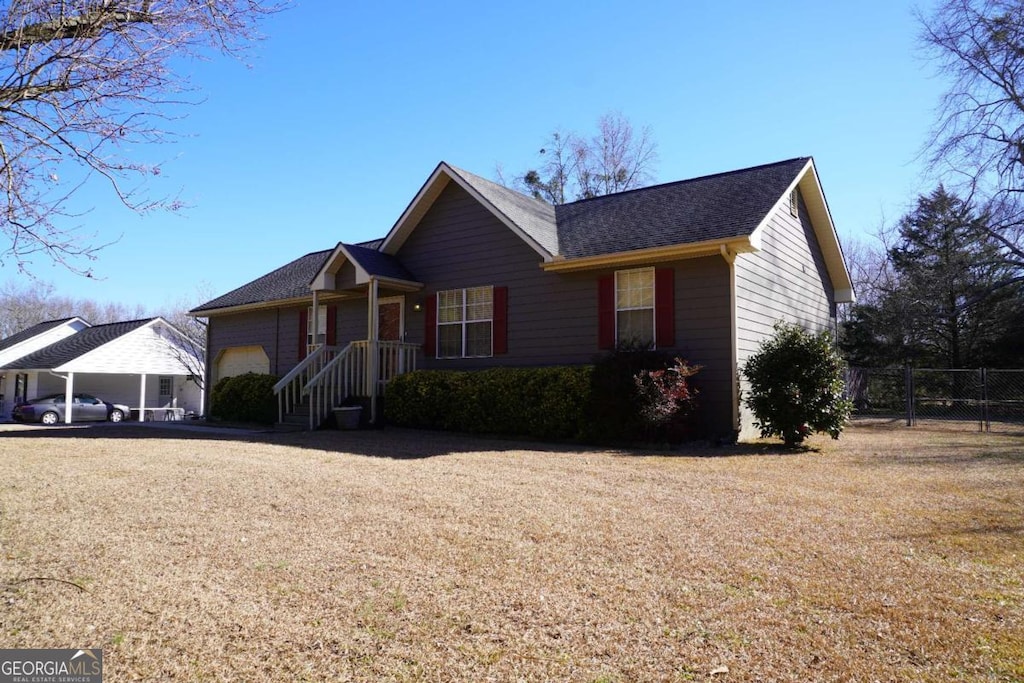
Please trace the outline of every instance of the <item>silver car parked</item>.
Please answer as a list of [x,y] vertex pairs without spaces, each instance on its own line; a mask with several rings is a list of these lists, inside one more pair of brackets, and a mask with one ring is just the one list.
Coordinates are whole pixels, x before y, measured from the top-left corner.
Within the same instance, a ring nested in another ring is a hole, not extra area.
[[[54,425],[65,421],[66,398],[64,394],[54,394],[33,399],[15,406],[11,418],[20,422],[39,422],[45,425]],[[105,421],[120,422],[131,414],[128,406],[110,403],[87,394],[77,393],[73,395],[72,421]]]

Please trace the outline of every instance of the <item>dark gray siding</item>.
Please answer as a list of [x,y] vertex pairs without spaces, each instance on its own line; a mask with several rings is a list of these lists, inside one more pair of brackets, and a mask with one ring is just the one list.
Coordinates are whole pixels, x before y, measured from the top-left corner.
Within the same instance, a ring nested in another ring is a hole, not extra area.
[[[757,349],[763,340],[771,336],[775,322],[780,320],[800,325],[812,331],[832,329],[835,323],[835,303],[834,290],[806,209],[801,199],[797,218],[791,215],[787,201],[773,214],[764,228],[761,252],[737,255],[735,266],[737,309],[737,360],[740,368]],[[756,436],[750,415],[741,409],[741,431],[743,436]],[[741,392],[745,387],[745,382],[741,382]]]
[[288,308],[259,310],[211,317],[209,321],[209,340],[208,359],[215,359],[222,350],[232,347],[254,345],[261,345],[270,362],[270,372],[279,376],[288,372],[297,363],[299,340],[299,305]]
[[337,344],[343,346],[353,341],[368,339],[367,328],[367,300],[364,298],[341,301],[336,303],[337,309]]
[[[597,280],[612,270],[565,274],[545,272],[540,268],[542,257],[460,188],[452,183],[447,187],[399,251],[398,258],[426,287],[423,292],[406,296],[406,329],[408,342],[424,343],[424,313],[413,312],[412,305],[438,290],[487,285],[508,286],[508,354],[483,359],[421,359],[420,367],[468,369],[502,365],[529,366],[589,363],[599,356]],[[680,354],[704,368],[697,377],[709,426],[718,433],[730,430],[732,415],[729,268],[720,256],[669,263],[675,270],[676,338]]]
[[[589,362],[597,352],[597,321],[596,286],[592,275],[562,276],[544,272],[540,267],[543,258],[462,189],[452,182],[441,194],[399,251],[397,257],[426,288],[421,294],[408,296],[407,300],[415,302],[439,290],[488,285],[508,287],[508,354],[482,359],[424,359],[424,368],[468,368],[501,365],[542,365]],[[414,313],[410,304],[407,308],[407,336],[409,341],[422,344],[424,339],[424,312]]]
[[719,256],[681,261],[675,264],[676,343],[684,358],[703,367],[694,380],[700,392],[698,399],[709,429],[716,434],[732,433],[732,381],[731,312],[729,281],[729,264]]
[[346,261],[335,275],[335,288],[338,290],[349,289],[355,287],[356,273],[355,268],[351,263]]

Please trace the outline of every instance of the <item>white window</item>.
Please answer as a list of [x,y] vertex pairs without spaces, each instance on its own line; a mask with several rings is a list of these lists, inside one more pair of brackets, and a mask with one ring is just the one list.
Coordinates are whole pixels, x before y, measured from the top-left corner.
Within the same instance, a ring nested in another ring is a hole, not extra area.
[[488,357],[492,355],[493,303],[493,286],[439,291],[437,297],[437,358]]
[[654,285],[655,275],[653,267],[615,272],[616,298],[616,341],[621,346],[652,347],[655,339],[655,319],[654,310],[655,290]]
[[790,193],[789,202],[789,209],[792,216],[798,217],[799,213],[799,199],[798,190],[794,188]]
[[323,305],[318,307],[317,326],[317,337],[314,341],[313,334],[313,326],[314,320],[311,306],[307,310],[307,352],[311,352],[321,345],[326,344],[327,330],[327,306]]

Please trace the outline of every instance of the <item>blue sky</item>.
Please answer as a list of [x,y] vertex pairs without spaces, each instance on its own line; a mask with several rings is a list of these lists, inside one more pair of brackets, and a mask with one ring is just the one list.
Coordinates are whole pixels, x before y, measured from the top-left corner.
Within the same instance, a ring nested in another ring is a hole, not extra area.
[[[525,170],[536,162],[536,153],[554,128],[590,133],[602,113],[619,110],[637,126],[650,126],[658,146],[657,181],[665,182],[813,154],[840,235],[861,237],[898,218],[920,193],[931,189],[919,157],[943,86],[919,51],[912,3],[872,0],[855,3],[678,2],[360,3],[298,1],[263,25],[266,38],[243,63],[221,58],[184,65],[206,100],[175,125],[190,135],[177,143],[133,150],[135,158],[165,162],[162,175],[149,186],[152,195],[177,194],[191,206],[181,213],[135,216],[102,190],[80,198],[96,208],[82,219],[83,231],[115,243],[105,248],[93,266],[98,279],[86,280],[39,261],[32,271],[63,295],[143,305],[153,311],[195,293],[200,282],[219,295],[308,252],[385,235],[437,163],[443,160],[490,178],[500,162],[507,171]],[[15,279],[16,272],[6,265],[0,279]]]

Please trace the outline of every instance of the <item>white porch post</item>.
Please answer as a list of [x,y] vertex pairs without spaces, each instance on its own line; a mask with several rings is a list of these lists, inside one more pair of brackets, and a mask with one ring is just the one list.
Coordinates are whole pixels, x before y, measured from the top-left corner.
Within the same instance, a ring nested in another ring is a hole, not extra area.
[[146,374],[142,373],[140,377],[139,412],[138,422],[144,422],[145,418],[145,407],[146,385]]
[[370,423],[376,423],[377,402],[378,368],[379,352],[378,348],[379,328],[378,306],[379,292],[379,286],[377,278],[371,277],[369,282],[368,297],[368,318],[369,356],[367,366],[367,378],[370,400]]
[[204,389],[200,391],[199,398],[199,416],[205,416],[205,401],[206,395],[205,386],[204,384]]
[[[312,318],[312,344],[314,347],[318,346],[319,332],[319,299],[318,290],[314,289],[313,294],[312,310],[311,314]],[[307,353],[310,351],[307,348]]]
[[69,372],[66,379],[65,394],[65,411],[64,422],[69,425],[72,421],[73,403],[74,372]]

